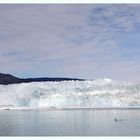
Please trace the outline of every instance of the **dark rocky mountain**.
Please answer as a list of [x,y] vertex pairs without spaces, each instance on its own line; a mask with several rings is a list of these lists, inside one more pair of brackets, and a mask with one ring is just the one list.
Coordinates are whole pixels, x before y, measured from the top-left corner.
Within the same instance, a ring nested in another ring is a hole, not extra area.
[[22,82],[20,81],[22,80],[9,74],[4,74],[0,73],[0,84],[7,84],[18,83]]
[[5,85],[19,83],[25,83],[34,82],[51,81],[53,82],[58,81],[58,82],[63,81],[68,81],[72,80],[77,81],[75,80],[82,81],[85,79],[68,78],[50,78],[46,77],[38,78],[25,78],[27,79],[22,78],[18,78],[12,75],[8,74],[4,74],[0,73],[0,84]]

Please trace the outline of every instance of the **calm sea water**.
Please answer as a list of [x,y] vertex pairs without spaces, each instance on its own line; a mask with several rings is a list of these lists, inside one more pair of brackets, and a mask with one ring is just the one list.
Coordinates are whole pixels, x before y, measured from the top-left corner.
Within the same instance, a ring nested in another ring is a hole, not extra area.
[[[0,111],[0,135],[3,136],[140,136],[140,109],[74,109],[76,110],[73,109],[69,110],[6,110]],[[117,121],[114,120],[116,117]]]

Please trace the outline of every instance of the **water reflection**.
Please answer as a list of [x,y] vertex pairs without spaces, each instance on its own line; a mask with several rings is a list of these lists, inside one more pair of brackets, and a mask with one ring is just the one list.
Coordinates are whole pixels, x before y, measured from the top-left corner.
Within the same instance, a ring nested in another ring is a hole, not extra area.
[[3,136],[19,136],[17,135],[24,136],[139,136],[140,134],[140,110],[138,109],[84,109],[75,110],[32,110],[28,111],[24,110],[8,110],[0,111],[0,135]]

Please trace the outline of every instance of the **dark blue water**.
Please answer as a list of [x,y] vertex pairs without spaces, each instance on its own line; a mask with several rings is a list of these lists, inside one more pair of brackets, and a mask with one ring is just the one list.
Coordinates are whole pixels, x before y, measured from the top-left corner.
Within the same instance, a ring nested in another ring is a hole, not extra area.
[[[140,136],[140,109],[74,109],[68,110],[1,110],[0,113],[0,135],[3,136]],[[116,117],[116,122],[115,120]]]

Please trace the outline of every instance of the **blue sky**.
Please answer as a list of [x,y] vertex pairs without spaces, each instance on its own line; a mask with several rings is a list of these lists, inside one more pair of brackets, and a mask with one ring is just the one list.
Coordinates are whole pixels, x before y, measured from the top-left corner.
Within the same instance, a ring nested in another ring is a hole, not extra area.
[[140,81],[140,9],[140,5],[121,5],[117,4],[113,5],[109,4],[104,5],[90,4],[56,4],[52,5],[48,4],[41,5],[35,4],[37,5],[13,5],[2,5],[1,3],[0,8],[0,72],[5,73],[10,73],[20,77],[38,77],[42,76],[55,77],[71,77],[92,79],[108,77],[117,80]]

